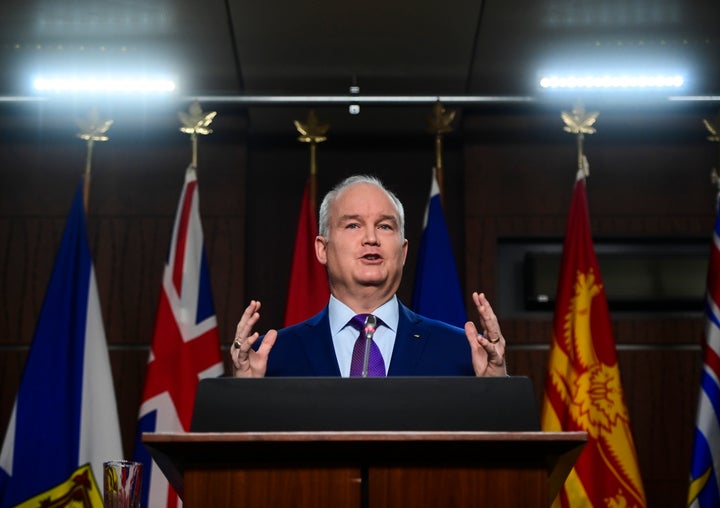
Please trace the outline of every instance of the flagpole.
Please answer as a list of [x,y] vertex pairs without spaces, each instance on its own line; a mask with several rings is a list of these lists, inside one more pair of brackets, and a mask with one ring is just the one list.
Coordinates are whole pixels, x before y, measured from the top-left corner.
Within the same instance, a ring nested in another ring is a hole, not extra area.
[[593,126],[599,114],[598,112],[586,112],[582,103],[578,102],[570,113],[566,111],[561,112],[561,117],[565,124],[564,131],[576,135],[577,141],[577,164],[578,178],[585,178],[589,176],[589,167],[583,149],[584,134],[593,134],[597,131]]
[[310,173],[305,184],[299,210],[290,273],[284,319],[284,326],[289,326],[309,318],[319,312],[327,303],[330,296],[325,267],[316,259],[314,243],[319,231],[316,208],[317,196],[317,145],[327,139],[326,134],[329,128],[328,124],[320,123],[314,111],[310,110],[306,122],[294,120],[295,127],[300,135],[297,140],[310,145]]
[[444,202],[444,175],[442,157],[442,140],[443,134],[452,132],[451,124],[455,117],[456,111],[447,111],[438,99],[433,106],[431,115],[428,119],[428,129],[435,137],[435,165],[436,177],[440,191],[440,197],[441,203]]
[[92,151],[93,149],[94,140],[91,138],[87,140],[87,144],[86,159],[85,169],[83,177],[83,200],[85,212],[87,213],[88,209],[91,172]]
[[317,145],[327,139],[326,135],[329,128],[329,124],[319,122],[314,110],[310,110],[306,122],[294,121],[296,129],[300,134],[298,141],[310,144],[310,178],[309,182],[310,202],[314,210],[317,202],[317,185],[316,181],[317,171],[317,161],[316,159]]
[[187,112],[179,112],[178,116],[183,125],[179,131],[190,135],[192,151],[191,167],[196,171],[198,164],[198,134],[205,135],[210,135],[213,131],[209,127],[217,113],[213,111],[214,112],[204,113],[198,101],[191,103]]
[[79,119],[76,121],[80,131],[77,135],[79,138],[85,140],[87,144],[86,161],[83,177],[83,202],[86,214],[88,210],[90,188],[92,157],[94,142],[97,141],[103,142],[109,139],[105,134],[112,124],[114,120],[101,120],[96,109],[93,108],[89,113],[87,119]]
[[309,188],[310,195],[310,202],[313,208],[317,207],[316,206],[317,200],[317,164],[316,159],[317,143],[313,142],[314,143],[310,143],[310,183],[309,181],[310,189]]
[[[175,219],[163,272],[162,282],[136,429],[134,460],[145,464],[142,483],[142,506],[165,508],[178,507],[180,499],[171,483],[154,464],[150,455],[142,440],[142,434],[152,432],[189,432],[192,421],[192,405],[201,379],[225,375],[216,315],[212,295],[209,264],[206,255],[200,210],[199,191],[197,177],[198,155],[198,136],[213,133],[209,127],[217,112],[204,112],[197,101],[191,104],[187,112],[179,112],[178,117],[182,123],[181,132],[190,135],[192,150],[192,162],[184,171],[184,181],[175,214]],[[177,367],[168,375],[167,365]]]

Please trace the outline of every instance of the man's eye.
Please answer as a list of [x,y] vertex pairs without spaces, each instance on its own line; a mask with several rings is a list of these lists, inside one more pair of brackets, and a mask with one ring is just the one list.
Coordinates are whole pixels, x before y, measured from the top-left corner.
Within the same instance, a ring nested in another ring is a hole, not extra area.
[[346,228],[351,229],[355,229],[359,228],[359,225],[356,223],[350,223],[346,225]]
[[379,227],[379,229],[387,230],[391,230],[393,229],[391,225],[387,224],[380,224]]

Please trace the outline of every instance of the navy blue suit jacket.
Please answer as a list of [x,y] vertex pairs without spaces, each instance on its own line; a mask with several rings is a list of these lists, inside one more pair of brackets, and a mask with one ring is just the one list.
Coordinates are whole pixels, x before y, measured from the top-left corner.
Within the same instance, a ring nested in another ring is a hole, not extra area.
[[[388,376],[474,376],[470,347],[463,329],[418,315],[399,303],[399,321]],[[327,306],[320,313],[305,321],[278,331],[277,339],[269,355],[266,376],[284,376],[288,377],[303,376],[341,376],[334,349],[329,323]]]

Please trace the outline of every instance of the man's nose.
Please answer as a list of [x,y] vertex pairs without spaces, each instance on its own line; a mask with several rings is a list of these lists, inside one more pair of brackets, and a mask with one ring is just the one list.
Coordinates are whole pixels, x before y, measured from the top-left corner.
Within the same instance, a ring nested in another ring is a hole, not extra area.
[[365,230],[365,234],[363,239],[363,243],[366,244],[371,244],[375,245],[378,244],[378,239],[375,228],[368,228]]

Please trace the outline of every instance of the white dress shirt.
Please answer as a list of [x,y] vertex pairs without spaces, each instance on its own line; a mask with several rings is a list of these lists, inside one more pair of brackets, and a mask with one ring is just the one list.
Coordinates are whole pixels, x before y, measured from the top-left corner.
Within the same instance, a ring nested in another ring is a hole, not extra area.
[[[356,314],[349,307],[331,295],[328,307],[329,321],[334,348],[340,371],[342,377],[349,377],[353,349],[359,333],[349,322]],[[399,320],[399,305],[395,295],[390,300],[372,312],[383,324],[378,326],[373,339],[380,349],[385,365],[386,373],[389,369]]]

